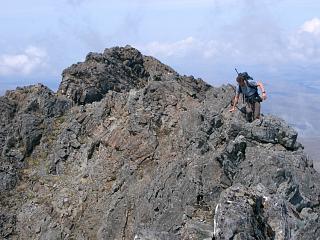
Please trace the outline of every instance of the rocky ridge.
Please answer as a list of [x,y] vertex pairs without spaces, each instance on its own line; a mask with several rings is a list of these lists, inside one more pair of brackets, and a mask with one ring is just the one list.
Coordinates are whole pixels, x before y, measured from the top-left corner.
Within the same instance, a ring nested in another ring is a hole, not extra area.
[[230,101],[234,94],[234,86],[213,87],[191,76],[181,76],[171,68],[131,47],[127,46],[107,49],[102,53],[89,53],[83,63],[75,64],[63,71],[61,84],[57,93],[40,84],[9,91],[0,100],[0,154],[0,237],[7,239],[320,239],[320,175],[314,170],[312,160],[305,156],[302,145],[297,142],[297,132],[284,121],[274,116],[266,116],[251,123],[246,122],[240,112],[229,113]]

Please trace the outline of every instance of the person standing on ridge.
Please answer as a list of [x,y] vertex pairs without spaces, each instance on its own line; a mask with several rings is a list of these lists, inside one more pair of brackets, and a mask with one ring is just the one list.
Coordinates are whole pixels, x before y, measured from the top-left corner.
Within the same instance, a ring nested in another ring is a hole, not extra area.
[[[240,95],[241,93],[243,97],[243,101],[246,103],[246,117],[247,121],[251,122],[255,120],[260,118],[260,107],[261,109],[260,102],[261,102],[267,98],[267,97],[264,86],[263,85],[261,81],[257,83],[253,81],[252,82],[253,78],[248,75],[247,72],[243,72],[245,73],[238,73],[236,80],[238,84],[236,95],[233,102],[232,107],[229,111],[233,113],[239,100]],[[260,96],[258,92],[258,86],[262,93],[262,99]]]

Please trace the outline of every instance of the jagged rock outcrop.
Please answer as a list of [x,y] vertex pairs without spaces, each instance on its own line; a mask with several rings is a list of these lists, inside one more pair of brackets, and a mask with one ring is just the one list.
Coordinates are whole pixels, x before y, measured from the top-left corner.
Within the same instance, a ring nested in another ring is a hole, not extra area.
[[25,158],[31,155],[34,149],[40,142],[43,135],[50,133],[50,127],[53,119],[62,116],[71,106],[71,102],[66,99],[57,98],[53,92],[43,85],[39,84],[39,85],[20,88],[14,91],[8,91],[5,96],[0,98],[1,105],[0,109],[1,113],[1,126],[0,130],[1,134],[0,141],[1,167],[0,176],[1,187],[0,192],[4,190],[11,190],[17,182],[18,178],[17,170],[25,167]]
[[232,114],[228,111],[235,88],[229,84],[218,88],[210,86],[200,79],[180,75],[154,58],[142,55],[136,48],[127,47],[107,49],[103,54],[89,53],[85,62],[74,65],[64,71],[62,81],[56,94],[41,85],[27,87],[8,92],[1,99],[0,175],[1,187],[0,237],[11,239],[319,239],[320,225],[319,218],[320,176],[313,168],[312,160],[307,158],[297,140],[297,132],[280,119],[273,116],[267,116],[248,124],[240,112]]
[[146,86],[147,82],[154,79],[161,79],[165,75],[178,75],[175,71],[169,67],[162,64],[154,58],[144,56],[137,50],[128,46],[124,48],[115,47],[117,48],[106,49],[103,54],[95,53],[90,53],[88,54],[84,63],[75,64],[64,70],[62,74],[63,78],[58,91],[58,95],[65,95],[78,104],[83,104],[90,103],[101,100],[108,91],[124,92],[134,88],[138,89]]

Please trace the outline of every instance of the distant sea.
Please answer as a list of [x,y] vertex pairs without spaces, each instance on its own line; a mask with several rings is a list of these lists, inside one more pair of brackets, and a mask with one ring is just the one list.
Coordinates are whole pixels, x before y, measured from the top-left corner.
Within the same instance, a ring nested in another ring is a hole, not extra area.
[[314,168],[320,173],[320,148],[319,150],[320,144],[320,137],[310,137],[302,138],[304,137],[299,137],[298,140],[300,142],[304,145],[305,149],[304,149],[308,156],[313,160],[314,164]]
[[319,125],[320,115],[320,78],[314,78],[310,77],[310,81],[302,78],[298,79],[291,78],[291,80],[285,79],[280,79],[274,78],[271,82],[266,84],[269,94],[269,99],[262,104],[262,111],[281,117],[297,130],[298,134],[298,141],[302,143],[308,156],[313,159],[315,169],[320,173],[320,129]]

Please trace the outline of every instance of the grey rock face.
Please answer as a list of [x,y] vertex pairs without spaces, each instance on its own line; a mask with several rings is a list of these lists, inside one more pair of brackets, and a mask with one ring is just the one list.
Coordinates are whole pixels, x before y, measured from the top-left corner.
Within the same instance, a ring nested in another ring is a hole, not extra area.
[[[153,77],[161,79],[162,74],[176,74],[172,69],[161,64],[156,60],[149,57],[144,61],[143,55],[135,49],[129,46],[122,48],[118,48],[106,49],[103,54],[93,53],[89,53],[86,58],[85,62],[81,63],[75,64],[63,71],[63,78],[58,91],[58,94],[66,96],[78,104],[83,104],[90,103],[101,100],[107,92],[111,90],[118,92],[128,91],[133,88],[140,88],[145,86],[148,80]],[[152,62],[156,62],[156,64],[152,64]]]
[[17,170],[25,167],[25,158],[30,156],[36,146],[40,144],[42,136],[50,131],[50,125],[53,119],[57,118],[64,114],[71,106],[71,102],[66,99],[57,98],[53,92],[46,87],[40,84],[22,88],[18,88],[14,91],[7,91],[4,97],[0,97],[1,105],[1,132],[2,134],[0,138],[0,172],[1,186],[0,193],[4,190],[9,190],[14,187],[18,179]]
[[232,114],[228,111],[235,88],[229,85],[216,88],[208,85],[203,80],[181,75],[152,57],[144,56],[137,50],[128,46],[106,49],[102,54],[90,53],[84,62],[73,65],[63,72],[63,77],[57,95],[42,85],[32,86],[11,91],[1,98],[1,135],[0,139],[1,155],[0,167],[1,193],[0,231],[1,237],[9,239],[317,239],[319,235],[320,176],[313,168],[312,160],[306,157],[300,144],[296,142],[297,132],[281,119],[273,116],[267,116],[248,124],[239,112]]

